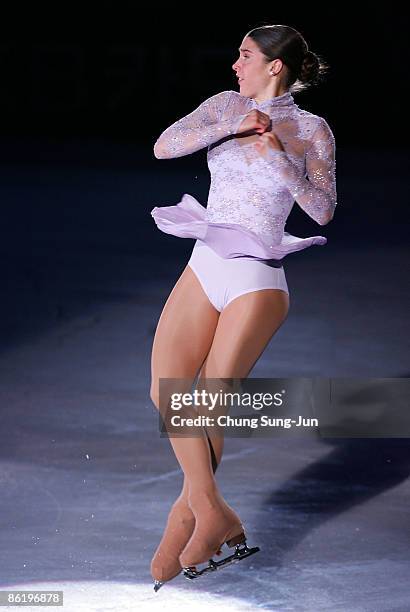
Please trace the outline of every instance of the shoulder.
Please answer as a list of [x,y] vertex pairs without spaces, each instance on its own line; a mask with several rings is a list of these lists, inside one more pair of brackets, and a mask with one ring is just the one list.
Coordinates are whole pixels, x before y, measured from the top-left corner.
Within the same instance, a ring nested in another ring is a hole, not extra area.
[[316,127],[316,134],[317,136],[322,138],[326,137],[334,140],[334,135],[330,126],[326,119],[322,116],[314,115],[315,119]]
[[220,117],[229,104],[231,97],[232,91],[225,90],[214,94],[208,97],[201,102],[199,108],[202,110],[206,110]]
[[244,99],[244,96],[243,96],[236,91],[232,90],[225,90],[223,91],[218,93],[213,96],[214,97],[220,97],[224,99]]
[[229,102],[232,98],[232,97],[236,92],[228,90],[223,90],[225,91],[222,91],[212,95],[205,100],[205,102],[209,102],[215,104],[223,105]]
[[235,115],[240,115],[249,111],[250,105],[250,99],[242,95],[238,92],[233,90],[226,90],[220,93],[221,99],[223,102],[223,113],[222,113],[224,117],[231,117]]
[[298,114],[299,118],[305,127],[307,131],[310,135],[312,140],[321,140],[325,139],[334,141],[334,135],[332,130],[328,122],[324,117],[299,108],[298,109]]
[[214,95],[209,98],[216,102],[222,104],[226,106],[229,104],[239,103],[243,103],[250,100],[241,95],[237,91],[231,90],[224,90]]
[[211,110],[221,119],[225,117],[229,117],[235,114],[239,114],[243,113],[246,106],[246,101],[249,100],[237,92],[232,90],[225,90],[212,95],[202,103]]

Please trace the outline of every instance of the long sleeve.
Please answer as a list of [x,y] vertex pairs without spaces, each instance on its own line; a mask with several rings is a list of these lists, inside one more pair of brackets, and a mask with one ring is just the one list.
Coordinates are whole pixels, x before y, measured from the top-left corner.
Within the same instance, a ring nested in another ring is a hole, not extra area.
[[290,159],[285,151],[269,149],[267,160],[270,165],[275,165],[275,169],[296,201],[305,212],[320,225],[324,225],[332,219],[337,203],[336,178],[335,141],[332,131],[326,121],[321,117],[321,122],[314,132],[311,142],[306,152],[306,170],[308,181],[305,177]]
[[194,111],[175,122],[162,133],[154,144],[154,154],[156,158],[163,159],[179,157],[193,153],[229,135],[235,134],[238,127],[246,115],[237,115],[221,121],[222,115],[230,96],[231,91],[224,91],[210,97],[199,105]]

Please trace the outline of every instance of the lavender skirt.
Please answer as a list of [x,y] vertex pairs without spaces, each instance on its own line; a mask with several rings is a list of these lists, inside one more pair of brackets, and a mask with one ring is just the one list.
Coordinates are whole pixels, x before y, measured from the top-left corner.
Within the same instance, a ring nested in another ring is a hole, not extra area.
[[254,232],[238,224],[220,223],[214,223],[206,221],[206,209],[191,194],[184,194],[181,201],[175,205],[163,207],[154,207],[151,212],[152,217],[160,230],[166,233],[180,237],[198,239],[206,244],[222,257],[227,258],[243,258],[260,260],[272,266],[277,267],[281,265],[280,260],[290,253],[302,250],[313,245],[324,245],[328,240],[322,236],[315,236],[304,238],[294,236],[285,231],[280,244],[269,243],[268,236],[266,240]]

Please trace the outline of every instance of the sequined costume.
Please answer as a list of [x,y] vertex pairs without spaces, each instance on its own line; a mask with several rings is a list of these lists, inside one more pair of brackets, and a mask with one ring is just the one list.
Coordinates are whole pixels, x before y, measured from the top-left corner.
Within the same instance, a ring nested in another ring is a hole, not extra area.
[[[323,245],[328,241],[323,235],[300,238],[285,231],[285,224],[295,201],[313,219],[320,225],[324,225],[332,219],[336,205],[335,139],[326,119],[299,108],[290,91],[259,103],[234,91],[223,91],[207,99],[196,109],[167,128],[155,142],[154,153],[157,159],[175,158],[192,153],[206,146],[211,182],[206,209],[191,194],[184,194],[180,202],[172,206],[154,207],[151,212],[157,226],[168,234],[197,239],[189,263],[196,273],[210,299],[209,281],[205,281],[205,270],[210,263],[222,270],[225,260],[234,260],[238,264],[244,260],[258,264],[266,286],[266,267],[273,276],[270,284],[287,291],[286,281],[281,260],[290,253],[315,245]],[[271,130],[277,135],[285,150],[281,151],[268,148],[264,156],[253,146],[258,134],[237,134],[237,129],[247,114],[255,108],[271,116]],[[219,299],[218,311],[234,298],[226,287],[224,299]],[[234,269],[225,267],[224,281],[226,285]],[[255,278],[253,285],[260,283],[260,278]],[[278,278],[278,269],[282,271],[283,276]],[[237,275],[242,274],[236,266]]]

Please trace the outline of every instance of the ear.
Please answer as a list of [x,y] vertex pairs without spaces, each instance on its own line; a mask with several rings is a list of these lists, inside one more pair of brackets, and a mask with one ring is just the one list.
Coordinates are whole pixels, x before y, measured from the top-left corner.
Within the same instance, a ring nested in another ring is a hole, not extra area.
[[276,58],[270,63],[270,67],[269,70],[275,72],[273,73],[277,74],[282,70],[283,66],[284,65],[282,60],[280,58]]

